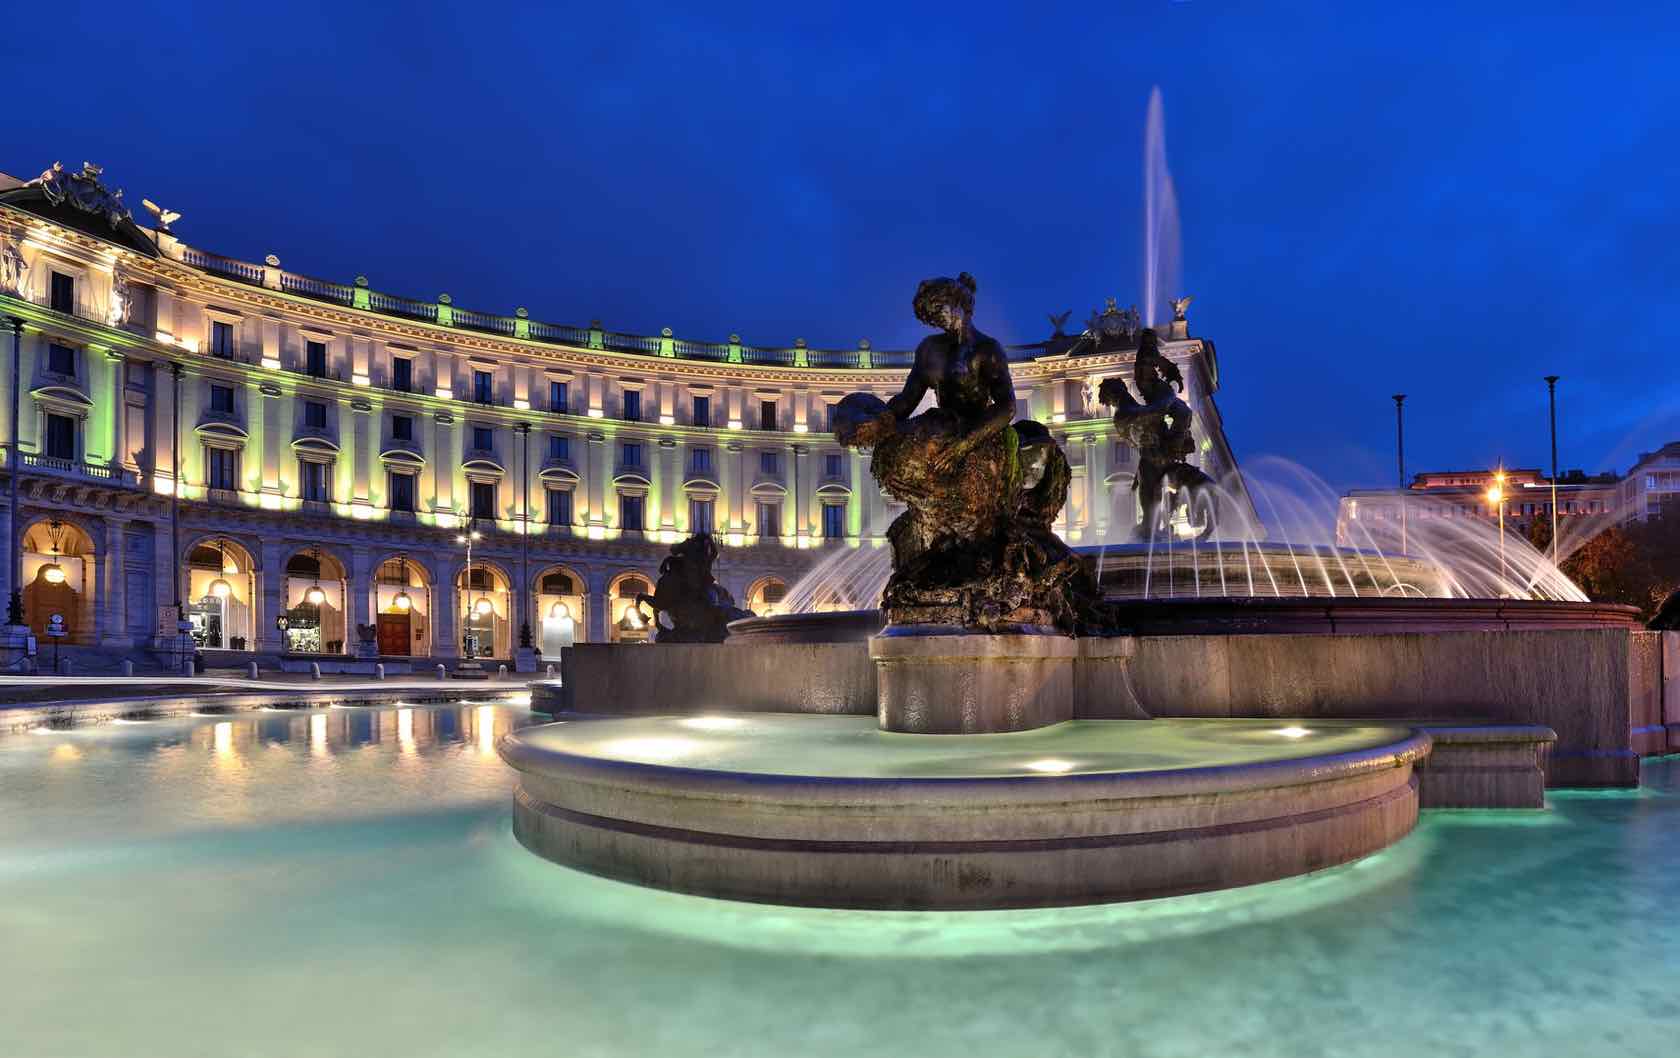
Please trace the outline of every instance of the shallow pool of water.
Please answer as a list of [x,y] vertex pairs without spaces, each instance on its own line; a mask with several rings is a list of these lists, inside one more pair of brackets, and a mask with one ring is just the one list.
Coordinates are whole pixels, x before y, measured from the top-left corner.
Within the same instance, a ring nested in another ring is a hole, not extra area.
[[524,852],[509,831],[510,773],[494,754],[494,738],[529,718],[522,708],[478,705],[247,714],[0,737],[0,1054],[22,1056],[605,1055],[1358,1055],[1673,1055],[1680,1026],[1680,919],[1671,910],[1680,875],[1680,760],[1649,762],[1641,791],[1553,795],[1545,813],[1427,812],[1415,834],[1375,857],[1316,875],[1229,892],[1098,908],[947,914],[848,912],[735,904],[644,890],[574,873]]

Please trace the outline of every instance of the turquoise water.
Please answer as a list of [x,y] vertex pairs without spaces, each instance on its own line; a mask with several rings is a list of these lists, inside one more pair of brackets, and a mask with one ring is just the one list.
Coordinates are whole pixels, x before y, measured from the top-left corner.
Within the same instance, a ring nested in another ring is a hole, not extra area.
[[1344,869],[1226,893],[1100,908],[951,914],[837,912],[742,905],[642,890],[570,872],[524,852],[508,828],[511,776],[493,753],[493,738],[528,718],[521,708],[472,706],[252,714],[0,737],[0,1053],[10,1058],[59,1056],[572,1055],[1161,1055],[1675,1055],[1680,1041],[1680,760],[1651,762],[1639,792],[1555,795],[1546,813],[1434,813],[1394,848]]

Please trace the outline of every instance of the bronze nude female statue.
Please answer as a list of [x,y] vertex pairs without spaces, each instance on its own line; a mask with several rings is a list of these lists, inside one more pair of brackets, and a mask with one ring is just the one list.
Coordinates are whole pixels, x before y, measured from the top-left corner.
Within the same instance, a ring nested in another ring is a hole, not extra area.
[[[955,278],[933,278],[920,283],[912,304],[918,320],[939,330],[918,344],[913,367],[900,393],[885,403],[870,393],[851,394],[836,407],[835,435],[845,445],[872,448],[871,470],[883,489],[909,508],[888,529],[894,564],[882,601],[889,625],[944,625],[993,631],[1055,629],[1070,633],[1102,626],[1106,620],[1096,583],[1084,564],[1050,528],[1065,502],[1071,476],[1066,458],[1045,427],[1033,421],[1014,422],[1017,406],[1006,353],[999,343],[973,326],[976,282],[965,272]],[[931,389],[937,406],[918,416],[913,413]]]

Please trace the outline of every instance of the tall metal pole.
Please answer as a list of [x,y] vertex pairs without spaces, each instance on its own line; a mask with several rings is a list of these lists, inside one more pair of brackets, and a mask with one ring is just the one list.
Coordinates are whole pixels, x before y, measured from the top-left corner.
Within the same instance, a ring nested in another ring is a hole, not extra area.
[[172,556],[171,570],[174,587],[174,603],[177,613],[177,622],[184,622],[185,618],[181,592],[181,557],[179,539],[179,504],[181,488],[180,451],[180,410],[182,366],[177,362],[171,362],[172,386],[172,463],[171,512]]
[[1404,456],[1403,403],[1406,398],[1406,393],[1392,395],[1396,410],[1397,438],[1397,473],[1398,477],[1401,530],[1401,553],[1408,551],[1407,528],[1406,482]]
[[8,464],[10,480],[10,557],[11,587],[7,623],[15,626],[24,624],[21,589],[22,564],[19,507],[19,489],[21,473],[20,430],[21,340],[24,323],[22,317],[10,316],[13,334],[11,372],[11,428]]
[[528,423],[518,423],[515,428],[521,437],[521,584],[518,596],[521,612],[520,647],[527,649],[532,646],[531,631],[529,620],[531,605],[529,593],[530,586],[528,569],[529,547],[529,494],[528,453],[530,427]]
[[1549,411],[1550,415],[1551,471],[1551,558],[1554,568],[1558,563],[1558,524],[1557,479],[1558,473],[1556,423],[1555,388],[1560,376],[1549,375],[1543,377],[1548,386]]

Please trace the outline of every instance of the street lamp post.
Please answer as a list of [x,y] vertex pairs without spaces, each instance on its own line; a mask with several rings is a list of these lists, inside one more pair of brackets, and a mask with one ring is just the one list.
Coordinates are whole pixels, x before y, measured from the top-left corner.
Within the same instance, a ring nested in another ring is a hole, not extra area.
[[1543,378],[1548,386],[1551,458],[1551,538],[1552,564],[1556,567],[1558,563],[1558,524],[1557,479],[1558,472],[1557,455],[1555,387],[1561,376],[1549,375]]
[[456,678],[471,679],[488,678],[488,672],[484,669],[472,647],[470,626],[473,609],[471,604],[472,554],[473,543],[481,538],[482,534],[478,530],[469,528],[467,532],[456,536],[456,542],[466,546],[466,565],[463,576],[465,583],[465,606],[459,608],[462,614],[463,625],[461,635],[462,650],[465,656],[457,665],[453,674]]
[[[514,427],[520,436],[521,455],[521,580],[518,601],[521,617],[519,645],[522,657],[516,658],[516,669],[524,670],[520,663],[532,649],[531,627],[529,620],[531,608],[528,562],[529,558],[529,442],[530,424],[520,423]],[[529,661],[530,672],[535,670],[535,661],[533,657]]]
[[1499,544],[1501,595],[1506,591],[1507,571],[1505,540],[1505,495],[1503,487],[1506,476],[1502,467],[1493,474],[1495,483],[1488,493],[1489,500],[1497,505],[1498,511]]
[[18,627],[24,623],[21,590],[22,566],[19,507],[19,488],[21,473],[20,428],[21,340],[24,324],[23,318],[12,315],[9,319],[13,334],[11,370],[11,428],[7,467],[10,478],[10,559],[11,585],[7,623]]
[[1397,471],[1398,477],[1401,531],[1401,553],[1408,551],[1407,533],[1406,485],[1404,455],[1403,406],[1406,394],[1393,394],[1396,411],[1397,439]]

